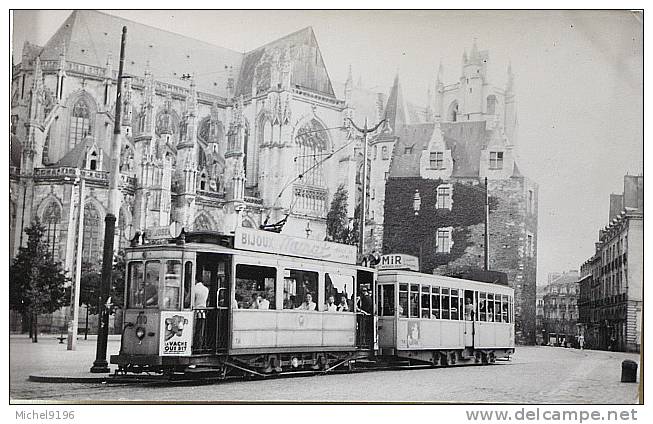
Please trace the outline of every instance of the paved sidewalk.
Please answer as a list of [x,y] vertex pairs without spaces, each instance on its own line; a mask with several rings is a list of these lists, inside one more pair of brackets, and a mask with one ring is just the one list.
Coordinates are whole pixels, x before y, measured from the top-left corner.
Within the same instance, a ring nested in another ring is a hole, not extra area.
[[[11,384],[21,384],[27,380],[38,382],[61,383],[104,382],[110,373],[102,374],[96,374],[89,372],[96,356],[97,335],[89,335],[86,341],[83,336],[78,336],[76,351],[67,351],[67,343],[65,339],[63,344],[59,343],[58,335],[40,335],[37,343],[32,343],[28,336],[18,335],[11,335],[10,340],[10,376]],[[120,347],[120,335],[110,335],[107,347],[107,362],[111,354],[117,354]],[[111,372],[115,371],[115,366],[110,365]]]

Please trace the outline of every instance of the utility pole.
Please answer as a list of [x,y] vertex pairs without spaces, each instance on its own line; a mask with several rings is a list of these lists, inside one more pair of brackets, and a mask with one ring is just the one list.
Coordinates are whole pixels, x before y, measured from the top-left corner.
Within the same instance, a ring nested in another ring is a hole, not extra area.
[[485,233],[484,248],[485,246],[484,253],[484,267],[485,271],[489,271],[489,212],[488,189],[488,180],[486,176],[485,178]]
[[122,32],[119,69],[117,85],[113,135],[111,145],[111,162],[109,172],[109,191],[107,213],[105,219],[105,226],[103,250],[103,257],[100,292],[98,302],[99,311],[98,324],[98,335],[96,351],[96,358],[90,370],[93,373],[106,373],[110,371],[106,358],[108,337],[109,309],[107,302],[110,292],[112,274],[115,225],[120,205],[120,192],[119,188],[120,178],[120,157],[122,140],[121,135],[121,114],[122,100],[121,95],[127,27],[123,25]]
[[76,350],[78,328],[79,312],[79,304],[81,284],[81,272],[82,258],[83,236],[84,206],[85,188],[85,180],[81,169],[78,169],[79,175],[79,189],[78,212],[78,220],[77,243],[75,269],[75,280],[72,288],[71,299],[71,304],[72,320],[69,324],[69,329],[67,343],[67,350]]
[[368,134],[376,131],[385,120],[385,118],[379,122],[372,128],[367,128],[368,122],[366,117],[365,121],[364,128],[357,127],[351,118],[347,118],[353,127],[359,132],[363,134],[363,157],[362,188],[361,207],[359,217],[359,239],[358,252],[359,260],[362,260],[364,252],[364,239],[365,231],[366,209],[367,183],[368,141],[367,140]]

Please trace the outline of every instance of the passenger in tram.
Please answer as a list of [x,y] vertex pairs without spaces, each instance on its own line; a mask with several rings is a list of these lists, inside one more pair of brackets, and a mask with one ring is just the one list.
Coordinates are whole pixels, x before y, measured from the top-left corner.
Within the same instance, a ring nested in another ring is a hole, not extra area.
[[293,309],[295,308],[294,303],[294,296],[290,295],[289,294],[287,290],[284,290],[283,305],[283,309]]
[[250,304],[249,309],[259,309],[259,303],[258,298],[259,300],[259,296],[257,293],[253,293],[251,296],[251,300]]
[[193,288],[193,309],[206,309],[207,305],[207,301],[209,294],[209,288],[204,285],[202,281],[198,279],[195,284]]
[[357,305],[360,311],[367,315],[371,315],[373,312],[373,302],[368,290],[365,288],[362,289],[362,294]]
[[465,316],[465,320],[470,320],[471,322],[474,309],[474,306],[471,298],[466,298],[465,301],[465,306],[464,310]]
[[328,296],[327,302],[324,307],[324,311],[327,312],[336,312],[337,310],[337,306],[335,303],[335,299],[333,295],[329,295],[331,296]]
[[312,296],[310,293],[306,293],[305,301],[297,308],[296,309],[300,310],[315,311],[316,309],[316,303],[312,301]]
[[492,303],[488,303],[487,314],[488,312],[488,317],[487,321],[491,321],[492,323],[494,320],[494,312],[493,308]]
[[348,312],[349,310],[349,308],[346,296],[344,294],[340,299],[340,303],[337,305],[336,310],[339,312]]
[[258,309],[265,310],[269,310],[270,304],[269,300],[267,300],[267,293],[263,293],[262,295],[259,295],[257,300],[258,304]]
[[143,291],[145,300],[145,306],[158,306],[158,282],[152,274],[148,273],[146,276],[146,283]]

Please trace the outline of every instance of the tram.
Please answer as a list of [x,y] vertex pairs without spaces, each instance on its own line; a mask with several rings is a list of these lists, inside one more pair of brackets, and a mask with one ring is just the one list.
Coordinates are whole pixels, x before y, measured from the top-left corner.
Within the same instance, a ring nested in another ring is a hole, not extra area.
[[207,372],[226,377],[231,375],[264,376],[302,371],[323,372],[363,364],[368,367],[396,362],[437,366],[446,366],[467,363],[490,363],[514,353],[513,290],[503,285],[430,275],[400,269],[378,270],[356,264],[356,247],[348,245],[293,237],[273,232],[238,227],[233,235],[205,232],[182,232],[179,236],[145,244],[134,243],[126,251],[126,301],[120,351],[109,359],[119,374],[160,373],[166,375]]
[[[127,272],[125,322],[119,354],[111,356],[110,361],[118,366],[119,372],[177,372],[195,368],[219,370],[224,373],[236,370],[255,375],[299,369],[325,370],[372,354],[375,348],[374,315],[355,311],[355,300],[362,289],[373,291],[375,270],[356,265],[356,247],[348,245],[291,237],[276,233],[240,227],[232,236],[203,232],[183,232],[178,238],[154,245],[146,244],[126,249]],[[208,296],[198,304],[194,288],[199,283],[208,289]],[[331,307],[328,314],[321,312],[327,303],[336,298],[339,304]]]

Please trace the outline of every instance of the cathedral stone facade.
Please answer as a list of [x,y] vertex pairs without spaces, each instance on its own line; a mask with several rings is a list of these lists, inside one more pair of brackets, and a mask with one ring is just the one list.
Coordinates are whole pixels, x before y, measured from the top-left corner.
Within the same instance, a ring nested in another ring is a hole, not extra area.
[[[336,96],[312,29],[307,28],[246,53],[237,52],[98,12],[75,10],[43,48],[26,42],[20,64],[13,66],[11,116],[10,200],[12,257],[26,240],[23,229],[37,217],[46,224],[53,253],[71,271],[74,262],[79,198],[83,205],[83,259],[91,261],[100,258],[107,201],[110,139],[113,131],[121,27],[128,28],[122,92],[123,114],[120,123],[124,137],[120,160],[122,202],[118,218],[116,248],[123,248],[135,232],[168,225],[175,230],[207,230],[231,233],[237,225],[258,228],[260,224],[277,222],[287,217],[284,233],[324,240],[326,233],[325,219],[332,194],[341,183],[354,194],[358,140],[346,123],[346,117],[358,118],[351,105],[352,80],[343,86],[343,99]],[[349,200],[349,215],[353,218],[354,200]],[[85,191],[79,194],[84,179]]]

